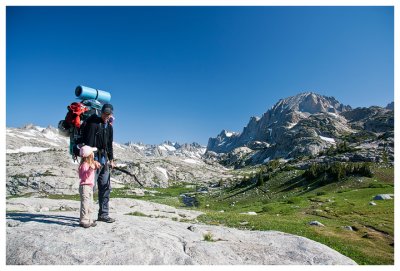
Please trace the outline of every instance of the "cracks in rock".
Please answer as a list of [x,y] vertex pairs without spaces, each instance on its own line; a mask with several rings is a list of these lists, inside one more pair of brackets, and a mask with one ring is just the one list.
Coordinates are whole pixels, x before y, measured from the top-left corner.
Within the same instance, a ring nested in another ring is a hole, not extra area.
[[191,256],[187,253],[186,249],[187,251],[187,242],[186,241],[182,241],[183,251],[187,256]]
[[213,240],[214,242],[223,241],[228,241],[230,240],[220,238],[216,238],[218,239]]
[[32,255],[32,260],[36,260],[38,257],[38,251],[36,250]]

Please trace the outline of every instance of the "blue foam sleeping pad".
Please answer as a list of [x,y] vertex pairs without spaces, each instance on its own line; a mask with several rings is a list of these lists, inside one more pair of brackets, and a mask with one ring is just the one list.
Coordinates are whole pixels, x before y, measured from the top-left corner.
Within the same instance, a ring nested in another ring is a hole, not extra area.
[[99,90],[84,86],[77,86],[75,90],[75,94],[79,99],[86,100],[94,99],[99,101],[103,103],[109,103],[111,99],[111,95],[110,93],[105,91]]

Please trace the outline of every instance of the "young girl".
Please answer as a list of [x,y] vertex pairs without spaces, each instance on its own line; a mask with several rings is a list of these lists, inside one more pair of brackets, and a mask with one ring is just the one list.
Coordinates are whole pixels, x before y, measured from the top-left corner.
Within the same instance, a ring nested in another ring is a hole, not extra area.
[[89,146],[83,146],[80,150],[80,155],[82,159],[80,163],[79,169],[80,185],[79,190],[81,202],[80,211],[80,221],[79,226],[86,228],[93,227],[97,225],[95,221],[94,222],[92,218],[93,208],[93,192],[95,173],[96,169],[100,168],[100,163],[94,160],[94,151],[97,151],[97,148],[93,148]]

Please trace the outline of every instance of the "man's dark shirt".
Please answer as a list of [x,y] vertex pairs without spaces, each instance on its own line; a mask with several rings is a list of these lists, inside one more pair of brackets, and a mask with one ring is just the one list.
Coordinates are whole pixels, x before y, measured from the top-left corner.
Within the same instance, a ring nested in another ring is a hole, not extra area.
[[108,160],[113,160],[113,145],[112,147],[113,139],[113,129],[112,125],[108,124],[107,125],[103,122],[102,118],[97,116],[98,115],[92,114],[86,121],[83,132],[82,138],[82,142],[86,145],[88,145],[92,147],[96,147],[103,156],[105,151],[107,154]]

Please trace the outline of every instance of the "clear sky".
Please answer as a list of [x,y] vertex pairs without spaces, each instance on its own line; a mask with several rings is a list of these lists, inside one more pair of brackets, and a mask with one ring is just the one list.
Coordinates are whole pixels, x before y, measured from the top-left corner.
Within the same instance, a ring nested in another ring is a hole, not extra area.
[[59,120],[64,118],[69,104],[75,100],[74,89],[80,84],[111,92],[115,115],[115,141],[122,143],[130,141],[157,144],[167,140],[183,143],[197,142],[206,146],[209,137],[214,137],[223,129],[240,132],[252,116],[260,116],[280,99],[306,91],[312,91],[337,98],[341,102],[355,107],[376,105],[385,106],[394,99],[394,20],[392,7],[39,7],[6,7],[6,126],[18,127],[30,122],[42,126],[57,126]]

